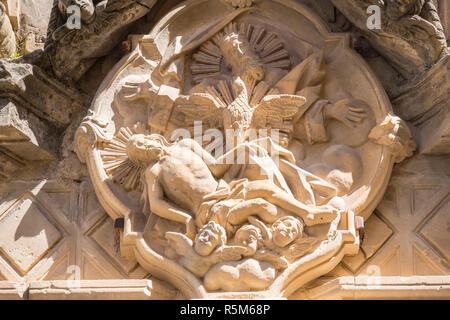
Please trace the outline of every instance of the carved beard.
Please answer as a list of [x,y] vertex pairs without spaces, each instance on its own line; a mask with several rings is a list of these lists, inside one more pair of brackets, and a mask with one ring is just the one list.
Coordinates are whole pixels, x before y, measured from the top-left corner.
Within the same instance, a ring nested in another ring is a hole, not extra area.
[[265,74],[263,65],[256,54],[250,47],[250,45],[243,35],[234,33],[233,33],[226,36],[221,45],[221,49],[225,60],[228,67],[231,69],[234,76],[240,77],[245,81],[252,79],[255,81],[262,80]]

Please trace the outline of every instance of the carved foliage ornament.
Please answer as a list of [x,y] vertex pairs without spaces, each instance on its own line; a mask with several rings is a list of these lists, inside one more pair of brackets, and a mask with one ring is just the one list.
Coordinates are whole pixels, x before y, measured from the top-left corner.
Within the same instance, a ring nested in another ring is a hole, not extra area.
[[149,35],[130,37],[135,50],[119,62],[104,81],[91,108],[92,114],[83,122],[76,135],[77,154],[87,166],[100,201],[112,219],[124,217],[125,225],[121,240],[121,252],[125,257],[136,260],[152,274],[173,283],[187,298],[242,297],[254,298],[288,296],[308,282],[332,270],[345,255],[357,254],[359,247],[359,235],[354,223],[357,217],[368,218],[382,197],[388,182],[393,164],[411,155],[415,147],[408,128],[392,111],[388,100],[378,81],[359,56],[348,48],[348,36],[329,34],[317,17],[303,7],[288,1],[218,1],[190,1],[182,7],[175,8]]

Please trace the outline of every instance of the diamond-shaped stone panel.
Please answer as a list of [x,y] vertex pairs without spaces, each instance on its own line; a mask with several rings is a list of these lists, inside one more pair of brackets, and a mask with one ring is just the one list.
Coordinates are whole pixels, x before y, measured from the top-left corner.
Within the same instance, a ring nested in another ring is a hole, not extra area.
[[90,236],[108,255],[110,257],[116,261],[123,269],[127,273],[133,270],[136,266],[136,261],[129,261],[125,259],[121,256],[120,251],[115,248],[115,239],[114,224],[112,219],[105,215],[102,222],[91,232]]
[[450,196],[447,196],[444,200],[436,209],[433,215],[423,227],[421,228],[420,233],[432,246],[436,250],[440,253],[445,260],[448,267],[450,263]]
[[431,186],[414,186],[413,188],[413,192],[412,197],[413,195],[412,206],[412,213],[415,214],[418,208],[429,200],[440,188],[441,187],[433,185]]
[[63,236],[58,230],[45,216],[34,202],[31,197],[25,197],[0,217],[0,250],[13,266],[24,276],[61,238]]
[[365,235],[364,240],[361,245],[361,249],[356,256],[346,256],[343,260],[343,264],[348,268],[354,273],[370,258],[374,255],[389,238],[393,233],[391,229],[374,213],[368,220],[365,224]]

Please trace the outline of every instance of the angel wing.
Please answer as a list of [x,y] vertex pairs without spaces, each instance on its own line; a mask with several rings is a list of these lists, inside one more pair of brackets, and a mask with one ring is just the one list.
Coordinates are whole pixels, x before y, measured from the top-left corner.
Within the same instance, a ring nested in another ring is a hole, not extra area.
[[213,254],[215,258],[213,263],[217,263],[221,261],[237,261],[241,259],[243,254],[247,251],[245,247],[237,246],[223,246],[217,249],[216,249],[214,253]]
[[211,95],[203,93],[196,93],[186,96],[182,95],[174,102],[177,106],[179,111],[183,113],[186,117],[186,121],[192,125],[193,125],[194,121],[201,121],[211,126],[218,127],[222,126],[222,108],[220,105]]
[[305,255],[310,252],[313,248],[319,241],[319,239],[311,237],[307,237],[309,238],[301,238],[296,241],[286,249],[281,249],[282,254],[287,258],[287,260],[291,262]]
[[261,249],[263,250],[258,250],[253,257],[257,260],[261,261],[265,261],[271,264],[272,264],[275,269],[284,269],[288,267],[288,262],[285,258],[274,252],[269,250],[267,250]]
[[193,247],[192,249],[193,244],[192,240],[180,233],[174,232],[166,232],[165,237],[168,241],[170,246],[175,250],[178,255],[184,256],[188,255],[188,253],[193,251]]
[[279,126],[282,125],[284,120],[288,119],[292,119],[295,115],[305,103],[306,99],[302,96],[283,94],[278,95],[271,95],[265,96],[259,104],[255,108],[253,119],[254,124],[257,124],[265,126],[268,124],[275,126]]
[[249,222],[254,226],[260,229],[263,239],[264,246],[265,245],[269,247],[272,247],[272,234],[270,230],[263,222],[256,218],[252,216],[249,216],[248,219]]

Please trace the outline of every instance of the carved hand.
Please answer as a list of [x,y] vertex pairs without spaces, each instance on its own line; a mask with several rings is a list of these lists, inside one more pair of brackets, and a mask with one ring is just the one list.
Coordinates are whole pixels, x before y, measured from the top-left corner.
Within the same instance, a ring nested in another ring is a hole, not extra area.
[[135,101],[142,98],[149,98],[150,96],[150,90],[151,86],[149,81],[144,81],[146,82],[140,83],[126,82],[122,87],[120,94],[124,101],[131,102]]
[[339,121],[343,123],[347,126],[352,128],[356,127],[356,124],[364,120],[366,116],[365,110],[361,108],[351,106],[351,99],[342,99],[333,104],[328,105],[325,110],[325,119],[334,119]]

